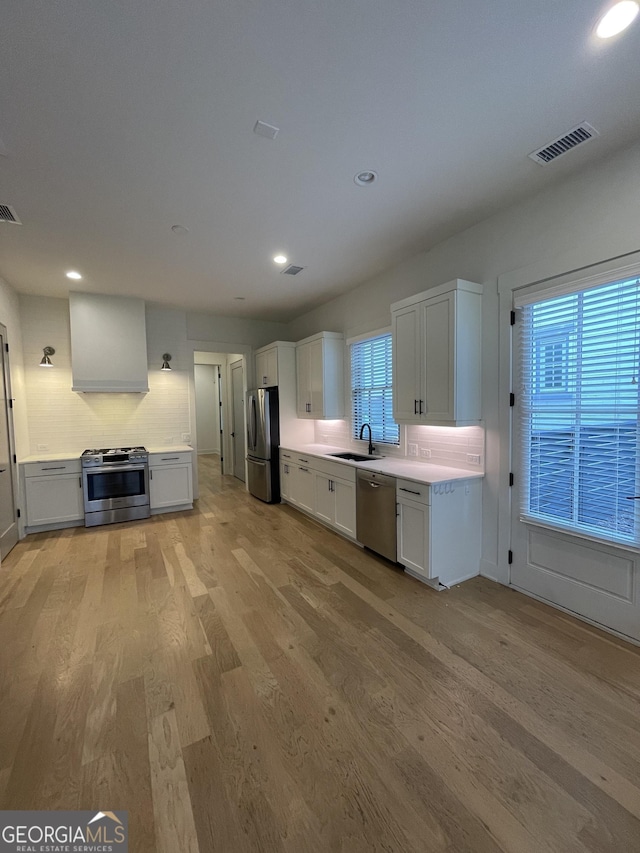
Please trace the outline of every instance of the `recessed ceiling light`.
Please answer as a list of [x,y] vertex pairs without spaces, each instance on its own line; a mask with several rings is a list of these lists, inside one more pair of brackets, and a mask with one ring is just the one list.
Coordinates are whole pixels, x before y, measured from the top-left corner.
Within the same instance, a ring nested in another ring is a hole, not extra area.
[[378,176],[376,172],[371,170],[366,170],[358,173],[354,176],[354,182],[359,186],[368,186],[375,182]]
[[597,36],[604,39],[612,37],[626,29],[633,21],[637,15],[640,9],[639,4],[633,0],[623,0],[611,7],[599,21],[596,31]]
[[67,272],[66,273],[66,277],[73,280],[82,280],[82,276],[79,272],[71,270]]
[[189,229],[182,225],[176,224],[171,227],[172,232],[177,235],[183,235],[188,233]]
[[278,264],[285,264],[287,261],[287,257],[281,254],[274,256],[273,261]]

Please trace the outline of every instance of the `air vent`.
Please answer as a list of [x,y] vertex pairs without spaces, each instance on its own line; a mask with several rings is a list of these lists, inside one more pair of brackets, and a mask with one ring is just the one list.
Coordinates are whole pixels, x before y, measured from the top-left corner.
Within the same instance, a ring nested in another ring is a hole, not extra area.
[[299,274],[304,268],[304,267],[293,265],[288,265],[283,271],[282,269],[282,274],[295,276]]
[[21,225],[22,223],[18,217],[15,211],[12,207],[8,205],[0,204],[0,222],[4,222],[16,224]]
[[540,165],[545,165],[573,149],[577,146],[590,140],[599,134],[592,126],[584,122],[569,131],[569,132],[528,155],[532,159]]

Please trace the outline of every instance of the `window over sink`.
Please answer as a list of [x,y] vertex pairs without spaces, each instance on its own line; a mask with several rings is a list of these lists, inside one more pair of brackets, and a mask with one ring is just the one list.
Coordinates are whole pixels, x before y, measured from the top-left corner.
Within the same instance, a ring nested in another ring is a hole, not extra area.
[[[362,425],[368,423],[371,427],[373,444],[400,445],[400,430],[393,417],[392,372],[392,336],[390,332],[380,334],[353,342],[350,347],[351,362],[352,438],[359,439]],[[368,439],[367,431],[364,436]]]

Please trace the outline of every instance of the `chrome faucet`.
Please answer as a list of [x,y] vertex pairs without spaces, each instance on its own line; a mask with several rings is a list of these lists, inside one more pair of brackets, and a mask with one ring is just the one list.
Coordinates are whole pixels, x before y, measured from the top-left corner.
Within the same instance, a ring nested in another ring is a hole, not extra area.
[[369,435],[368,454],[373,455],[375,449],[372,443],[372,434],[371,427],[369,423],[363,423],[361,427],[359,436],[360,440],[363,440],[363,435],[365,427],[369,429]]

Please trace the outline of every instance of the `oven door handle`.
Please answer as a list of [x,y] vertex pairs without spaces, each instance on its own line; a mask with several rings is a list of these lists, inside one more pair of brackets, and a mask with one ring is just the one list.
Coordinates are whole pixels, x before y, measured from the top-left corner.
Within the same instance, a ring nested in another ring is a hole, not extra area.
[[85,468],[84,471],[87,476],[91,474],[106,474],[110,472],[142,471],[148,467],[146,464],[139,464],[134,465],[123,465],[99,467],[94,468],[90,467]]

